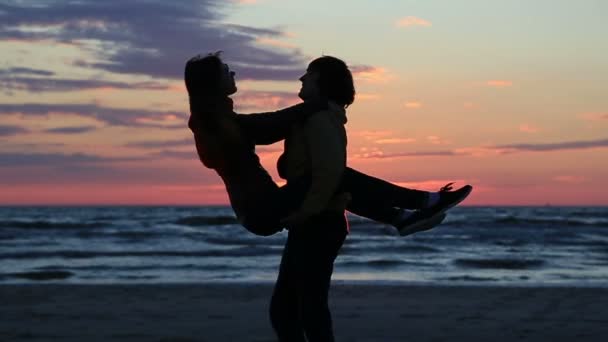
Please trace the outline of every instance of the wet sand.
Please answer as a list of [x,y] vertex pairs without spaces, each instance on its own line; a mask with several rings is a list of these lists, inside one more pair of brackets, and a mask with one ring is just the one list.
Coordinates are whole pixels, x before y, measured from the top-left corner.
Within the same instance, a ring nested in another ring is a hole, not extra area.
[[[30,284],[24,285],[0,285],[0,341],[275,341],[268,317],[268,304],[272,289],[271,285],[220,284],[120,285],[78,285]],[[342,283],[334,284],[330,293],[336,340],[345,342],[374,341],[492,341],[608,341],[608,288],[504,287],[460,287],[376,285],[352,285]]]

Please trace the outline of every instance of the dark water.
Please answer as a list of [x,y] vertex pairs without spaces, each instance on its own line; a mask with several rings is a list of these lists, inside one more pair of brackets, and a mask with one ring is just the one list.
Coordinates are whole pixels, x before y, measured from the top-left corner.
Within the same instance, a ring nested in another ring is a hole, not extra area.
[[[274,281],[286,232],[270,237],[256,237],[237,224],[231,209],[227,207],[1,207],[0,212],[0,283],[21,283],[47,281],[65,283],[155,283],[178,282],[259,282]],[[451,210],[445,222],[438,228],[408,237],[400,237],[392,227],[350,216],[351,232],[336,262],[334,279],[351,281],[453,284],[608,286],[608,208],[556,207],[463,207]]]

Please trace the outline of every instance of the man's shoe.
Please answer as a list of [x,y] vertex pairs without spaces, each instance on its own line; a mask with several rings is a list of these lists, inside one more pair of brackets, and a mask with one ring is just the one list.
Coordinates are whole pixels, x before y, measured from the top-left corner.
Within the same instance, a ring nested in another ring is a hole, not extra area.
[[429,212],[420,210],[416,210],[404,220],[396,224],[395,225],[401,236],[405,236],[410,235],[417,232],[428,230],[438,225],[445,219],[446,215],[444,212],[436,213],[429,216]]

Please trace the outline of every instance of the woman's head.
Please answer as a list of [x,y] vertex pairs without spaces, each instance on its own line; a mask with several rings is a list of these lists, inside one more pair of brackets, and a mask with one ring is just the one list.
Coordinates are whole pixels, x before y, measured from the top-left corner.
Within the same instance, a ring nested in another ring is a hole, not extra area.
[[306,101],[317,98],[324,98],[332,101],[340,105],[347,107],[354,102],[355,90],[352,75],[345,62],[337,58],[330,56],[323,56],[312,61],[307,68],[306,74],[301,77],[302,87],[298,95],[302,99]]
[[187,90],[190,96],[227,96],[235,93],[237,90],[234,78],[234,72],[230,71],[229,66],[222,61],[220,57],[220,51],[203,56],[198,55],[190,59],[186,64],[184,77]]

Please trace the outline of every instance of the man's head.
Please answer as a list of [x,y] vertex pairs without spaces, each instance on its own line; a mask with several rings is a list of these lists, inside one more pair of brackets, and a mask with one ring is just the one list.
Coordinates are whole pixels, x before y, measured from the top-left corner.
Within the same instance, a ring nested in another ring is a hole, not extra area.
[[192,58],[186,63],[185,72],[184,76],[186,87],[190,96],[227,96],[235,93],[237,89],[234,78],[235,73],[229,69],[229,66],[222,61],[220,57],[220,52],[216,52],[203,57],[199,55]]
[[330,100],[342,106],[347,107],[354,102],[355,92],[352,75],[345,62],[337,58],[330,56],[323,56],[312,61],[309,65],[305,74],[300,79],[302,86],[298,95],[302,100],[306,101],[318,99],[325,99]]

